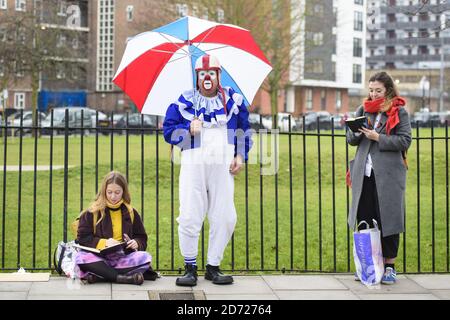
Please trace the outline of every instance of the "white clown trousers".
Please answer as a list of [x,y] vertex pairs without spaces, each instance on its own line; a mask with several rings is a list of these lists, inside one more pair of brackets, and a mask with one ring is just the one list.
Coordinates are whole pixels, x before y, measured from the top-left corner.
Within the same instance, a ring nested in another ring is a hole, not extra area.
[[201,147],[182,151],[179,181],[180,216],[176,219],[178,223],[179,243],[181,254],[185,257],[197,257],[199,235],[204,221],[207,215],[209,224],[209,238],[207,258],[207,263],[214,266],[220,265],[224,251],[234,231],[237,217],[234,202],[234,177],[229,171],[230,165],[234,157],[234,146],[227,143],[227,135],[226,128],[204,128],[201,137]]

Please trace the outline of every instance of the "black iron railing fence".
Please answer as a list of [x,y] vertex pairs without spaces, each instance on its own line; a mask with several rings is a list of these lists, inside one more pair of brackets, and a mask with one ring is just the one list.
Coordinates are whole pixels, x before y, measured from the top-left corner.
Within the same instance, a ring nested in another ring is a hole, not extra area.
[[[153,256],[154,268],[163,271],[179,271],[183,264],[178,248],[177,238],[178,172],[176,157],[162,138],[159,117],[153,126],[146,126],[142,115],[139,128],[129,126],[127,113],[125,127],[114,127],[112,114],[108,127],[99,125],[98,112],[95,118],[95,126],[85,127],[83,112],[79,125],[69,126],[69,114],[66,110],[64,127],[54,127],[53,112],[50,116],[50,125],[24,126],[22,121],[14,127],[5,122],[0,126],[2,134],[1,185],[1,257],[0,270],[16,270],[19,266],[31,270],[52,270],[52,255],[58,241],[73,239],[68,227],[73,219],[93,200],[103,176],[110,170],[119,170],[125,174],[129,182],[134,206],[140,212],[149,235],[149,251]],[[235,233],[224,257],[223,269],[238,272],[264,271],[271,272],[349,272],[353,270],[352,233],[346,222],[350,204],[350,191],[345,183],[345,174],[355,149],[345,143],[345,131],[336,129],[332,118],[326,129],[318,121],[314,131],[307,131],[304,117],[299,123],[300,130],[275,133],[270,130],[260,130],[254,134],[253,153],[240,176],[236,178],[236,205],[238,213],[238,222]],[[438,127],[432,122],[430,128],[421,128],[418,123],[413,123],[413,142],[408,154],[409,168],[406,195],[406,231],[403,235],[397,264],[400,272],[449,272],[449,208],[448,123]],[[201,236],[199,264],[204,269],[208,237],[206,223]],[[288,128],[292,128],[293,119],[289,119]]]

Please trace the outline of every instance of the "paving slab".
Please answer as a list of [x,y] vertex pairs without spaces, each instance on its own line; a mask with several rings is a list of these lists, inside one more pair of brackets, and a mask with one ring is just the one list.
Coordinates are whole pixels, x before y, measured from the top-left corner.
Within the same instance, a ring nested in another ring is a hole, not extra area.
[[357,295],[359,296],[361,300],[439,300],[439,298],[432,294],[391,294],[387,295],[373,294],[360,294],[362,295]]
[[275,294],[208,294],[207,296],[207,300],[259,300],[279,300],[278,296]]
[[397,278],[397,282],[393,285],[385,285],[381,284],[374,288],[370,289],[360,282],[359,281],[355,281],[353,277],[337,278],[343,284],[354,293],[358,295],[367,294],[413,294],[427,294],[430,292],[428,290],[422,287],[415,282],[400,274]]
[[234,276],[234,283],[226,285],[217,285],[207,280],[203,276],[198,278],[197,286],[194,288],[197,290],[203,290],[208,297],[211,294],[237,294],[235,295],[244,294],[252,294],[256,295],[263,294],[273,294],[273,292],[269,285],[259,276]]
[[68,300],[66,301],[75,300],[111,300],[111,296],[109,295],[69,295],[71,296],[63,295],[29,295],[27,299],[28,300]]
[[28,295],[28,291],[23,292],[17,291],[13,291],[15,292],[0,292],[0,300],[26,300]]
[[121,291],[139,291],[162,290],[166,290],[179,291],[192,290],[192,287],[181,287],[176,285],[175,283],[177,276],[164,276],[153,281],[146,280],[143,284],[138,286],[130,284],[120,284],[112,283],[112,292]]
[[324,290],[345,290],[348,288],[341,283],[341,282],[330,275],[280,275],[266,275],[262,277],[272,289],[277,290],[282,290],[286,289],[293,290],[315,290],[319,289]]
[[275,293],[279,298],[281,300],[359,300],[358,296],[353,293],[349,290],[276,290]]
[[23,291],[21,292],[29,291],[31,287],[32,283],[33,282],[0,282],[0,292],[4,292]]
[[442,300],[450,300],[450,290],[430,290],[431,293],[437,297]]
[[111,296],[111,284],[109,283],[83,284],[80,280],[63,279],[52,279],[48,282],[37,282],[33,283],[29,292],[30,296],[46,295],[59,296],[80,296],[87,295],[91,296],[96,295],[107,296]]
[[123,290],[119,291],[113,291],[112,294],[112,300],[149,300],[149,296],[148,291],[128,291]]
[[450,290],[450,275],[447,275],[436,274],[432,275],[407,275],[408,278],[412,280],[418,284],[422,287],[431,290]]

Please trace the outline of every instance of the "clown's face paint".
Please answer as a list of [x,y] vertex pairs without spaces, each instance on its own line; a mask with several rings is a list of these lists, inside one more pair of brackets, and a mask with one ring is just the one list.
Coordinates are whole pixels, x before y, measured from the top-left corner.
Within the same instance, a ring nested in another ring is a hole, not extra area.
[[218,82],[218,72],[215,70],[200,70],[198,73],[198,84],[200,92],[203,95],[209,97],[215,96],[217,94]]

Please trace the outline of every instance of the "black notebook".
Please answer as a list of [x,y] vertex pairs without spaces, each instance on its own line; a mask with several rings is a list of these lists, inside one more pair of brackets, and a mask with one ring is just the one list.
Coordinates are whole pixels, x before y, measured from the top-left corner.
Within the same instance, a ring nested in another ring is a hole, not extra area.
[[112,246],[106,247],[103,249],[98,249],[90,247],[83,246],[78,244],[74,244],[74,247],[76,247],[85,251],[91,252],[95,254],[97,254],[104,257],[110,254],[118,251],[123,250],[126,248],[127,242],[122,242]]
[[365,116],[359,116],[361,117],[351,118],[347,119],[345,122],[349,129],[354,132],[359,132],[359,129],[363,127],[367,128],[368,126],[367,117]]

